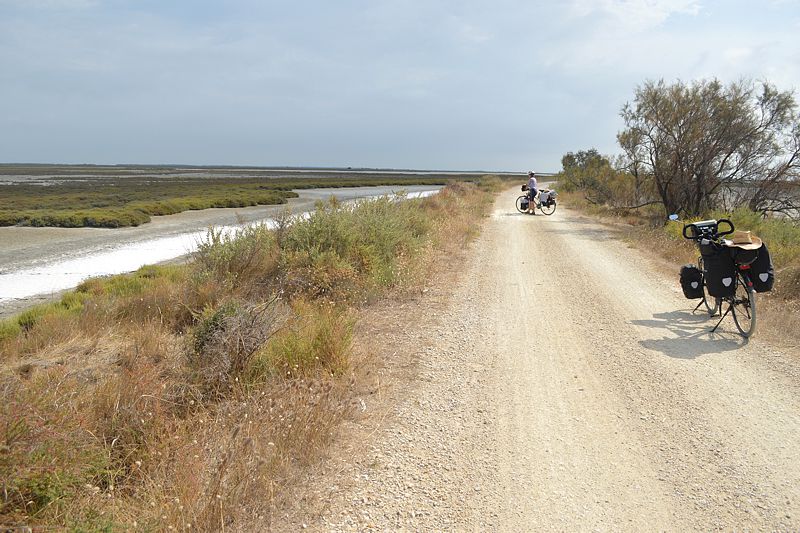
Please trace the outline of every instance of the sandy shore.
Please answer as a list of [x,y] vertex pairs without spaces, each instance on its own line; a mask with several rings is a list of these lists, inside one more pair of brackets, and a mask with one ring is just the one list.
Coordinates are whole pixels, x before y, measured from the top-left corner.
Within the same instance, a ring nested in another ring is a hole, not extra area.
[[[343,201],[384,194],[390,194],[402,188],[396,186],[330,189],[316,189],[298,190],[299,198],[290,199],[288,205],[250,207],[246,208],[219,208],[185,212],[173,215],[153,217],[152,222],[136,227],[114,229],[96,228],[66,228],[0,227],[0,275],[66,259],[78,258],[91,252],[117,246],[124,243],[133,243],[202,230],[212,226],[234,225],[273,217],[288,207],[294,214],[312,210],[316,201],[334,196]],[[46,294],[30,298],[0,301],[0,317],[8,316],[34,304],[52,299],[55,294]],[[407,186],[401,189],[409,192],[432,190],[439,188],[434,186]]]

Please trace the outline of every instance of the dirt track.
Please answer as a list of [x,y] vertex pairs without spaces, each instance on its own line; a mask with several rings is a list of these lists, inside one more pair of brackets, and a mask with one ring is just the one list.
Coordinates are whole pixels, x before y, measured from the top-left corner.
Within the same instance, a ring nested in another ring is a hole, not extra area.
[[341,458],[330,458],[328,473],[315,481],[305,513],[290,519],[294,527],[306,522],[311,530],[460,530],[530,531],[549,530],[796,530],[800,528],[800,358],[797,353],[779,353],[763,338],[744,343],[728,318],[717,335],[706,333],[713,323],[701,314],[691,315],[693,304],[683,298],[675,276],[667,280],[650,260],[610,236],[602,227],[561,207],[552,217],[519,215],[512,207],[516,192],[501,194],[456,283],[437,284],[414,310],[400,311],[396,318],[414,317],[408,330],[387,330],[379,349],[391,354],[410,349],[414,366],[405,369],[409,379],[387,389],[385,398],[366,398],[364,418],[350,428],[358,438],[343,442]]

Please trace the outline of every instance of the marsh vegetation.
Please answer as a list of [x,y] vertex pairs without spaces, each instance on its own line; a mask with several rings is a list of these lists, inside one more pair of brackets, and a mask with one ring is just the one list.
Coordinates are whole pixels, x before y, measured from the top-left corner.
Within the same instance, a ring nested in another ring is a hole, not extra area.
[[229,168],[222,171],[197,172],[151,169],[118,169],[115,176],[109,168],[67,167],[69,173],[59,166],[54,176],[44,172],[45,167],[26,167],[2,166],[0,170],[8,177],[3,183],[0,198],[0,226],[16,225],[70,227],[116,227],[135,226],[148,222],[152,216],[173,214],[185,211],[212,208],[236,208],[259,205],[277,205],[286,203],[287,199],[296,197],[295,189],[353,187],[391,185],[443,185],[456,179],[464,180],[465,176],[433,175],[422,173],[324,173],[310,172],[287,176],[287,172],[246,172]]

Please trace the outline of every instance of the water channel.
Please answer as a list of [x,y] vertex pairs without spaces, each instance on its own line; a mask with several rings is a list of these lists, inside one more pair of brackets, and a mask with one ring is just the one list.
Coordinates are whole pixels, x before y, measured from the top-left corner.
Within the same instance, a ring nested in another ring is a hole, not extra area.
[[[275,223],[271,217],[283,210],[286,206],[260,206],[255,208],[206,210],[154,218],[152,222],[136,228],[112,229],[82,228],[70,231],[63,228],[0,228],[0,286],[0,316],[9,314],[41,300],[49,299],[59,292],[74,287],[87,278],[131,272],[145,265],[164,262],[190,254],[207,235],[210,228],[230,234],[246,225]],[[344,202],[356,202],[389,195],[397,195],[397,187],[358,187],[337,189],[313,189],[297,191],[301,198],[290,201],[289,207],[294,216],[307,216],[316,201],[333,196]],[[436,194],[440,188],[436,186],[408,186],[403,188],[403,198],[419,198]]]

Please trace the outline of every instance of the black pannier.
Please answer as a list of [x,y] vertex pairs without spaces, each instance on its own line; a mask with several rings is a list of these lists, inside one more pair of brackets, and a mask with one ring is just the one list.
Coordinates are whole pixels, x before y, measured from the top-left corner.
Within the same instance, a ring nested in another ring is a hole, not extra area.
[[703,277],[702,273],[697,266],[689,264],[681,267],[680,274],[680,283],[684,294],[687,299],[698,299],[703,297]]
[[716,297],[724,297],[733,295],[736,287],[736,267],[733,259],[728,250],[721,250],[714,254],[704,256],[703,260],[705,272],[705,281],[709,295]]
[[758,292],[766,292],[771,291],[774,283],[774,269],[766,244],[763,244],[758,250],[758,254],[754,261],[750,265],[749,276],[753,284],[753,288]]

